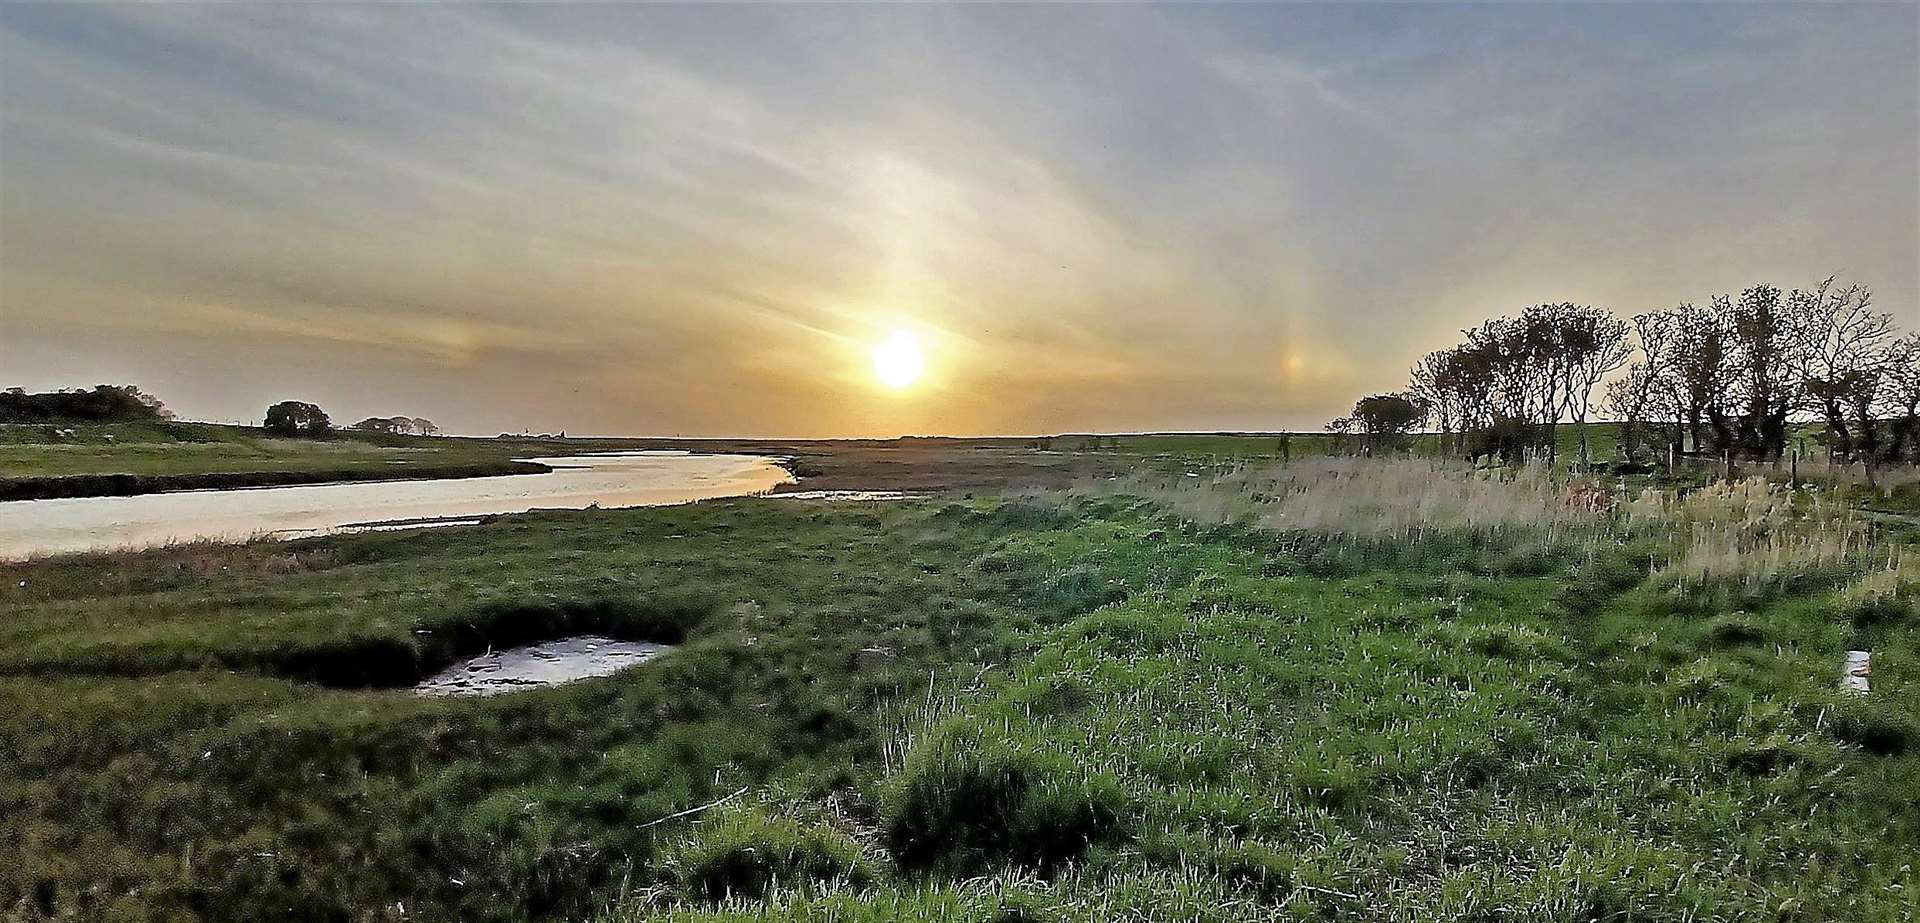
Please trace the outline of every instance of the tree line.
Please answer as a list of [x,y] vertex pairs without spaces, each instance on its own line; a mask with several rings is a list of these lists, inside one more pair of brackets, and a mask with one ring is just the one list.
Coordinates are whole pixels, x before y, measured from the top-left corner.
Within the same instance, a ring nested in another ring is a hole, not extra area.
[[[328,413],[315,403],[289,400],[276,403],[267,408],[263,424],[268,431],[285,436],[324,437],[334,432],[334,426]],[[430,436],[439,434],[440,428],[428,418],[403,416],[381,417],[374,416],[363,419],[347,428],[354,431],[388,434]]]
[[173,416],[161,400],[133,385],[115,385],[99,384],[90,389],[70,389],[31,393],[17,386],[0,392],[0,423],[151,423],[169,421]]
[[[1557,427],[1603,417],[1619,423],[1618,449],[1623,462],[1641,463],[1668,454],[1778,463],[1797,423],[1822,424],[1820,437],[1836,462],[1863,464],[1870,479],[1877,465],[1920,462],[1920,334],[1900,332],[1891,315],[1874,309],[1869,289],[1828,279],[1814,287],[1787,291],[1763,283],[1703,304],[1686,303],[1621,319],[1601,308],[1565,303],[1536,305],[1463,331],[1465,342],[1426,354],[1414,365],[1405,391],[1368,396],[1328,429],[1358,435],[1364,451],[1404,445],[1409,433],[1424,426],[1436,431],[1442,451],[1474,459],[1494,458],[1512,465],[1532,456],[1557,461]],[[1592,463],[1585,425],[1579,427],[1579,462]]]
[[394,416],[392,417],[368,417],[353,425],[352,429],[360,431],[391,434],[429,436],[440,434],[440,428],[432,421],[423,417]]

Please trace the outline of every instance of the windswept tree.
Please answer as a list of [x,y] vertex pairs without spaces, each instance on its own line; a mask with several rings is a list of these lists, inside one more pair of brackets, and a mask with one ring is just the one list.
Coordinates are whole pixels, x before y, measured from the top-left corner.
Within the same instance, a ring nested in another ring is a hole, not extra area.
[[1826,424],[1827,441],[1836,458],[1863,463],[1870,482],[1882,449],[1878,413],[1884,379],[1894,358],[1895,333],[1891,316],[1871,309],[1871,292],[1859,285],[1836,289],[1831,278],[1812,291],[1795,293],[1798,372],[1808,403]]
[[1888,430],[1885,453],[1889,460],[1920,465],[1920,333],[1908,333],[1888,346],[1883,378],[1884,384],[1882,416],[1885,420]]
[[1736,353],[1735,393],[1739,401],[1732,450],[1741,456],[1762,461],[1778,461],[1785,449],[1788,418],[1799,404],[1799,383],[1795,371],[1795,312],[1789,309],[1790,302],[1777,287],[1763,284],[1745,289],[1736,301],[1725,307]]
[[1651,311],[1636,315],[1631,321],[1632,335],[1639,357],[1628,367],[1627,374],[1608,383],[1606,390],[1606,410],[1619,424],[1618,450],[1623,460],[1634,461],[1641,457],[1652,420],[1671,420],[1674,354],[1679,317],[1676,311]]
[[1463,450],[1470,458],[1493,455],[1512,465],[1539,450],[1551,465],[1557,458],[1555,430],[1562,421],[1579,426],[1581,464],[1591,462],[1589,432],[1596,390],[1602,394],[1602,411],[1619,421],[1621,458],[1636,461],[1658,433],[1667,444],[1698,455],[1779,463],[1795,422],[1819,418],[1835,458],[1865,464],[1871,482],[1875,463],[1920,458],[1920,337],[1900,337],[1890,316],[1872,309],[1870,292],[1862,286],[1837,287],[1831,278],[1809,290],[1758,284],[1700,305],[1688,303],[1623,321],[1596,307],[1566,303],[1539,304],[1463,331],[1465,343],[1429,353],[1411,368],[1407,393],[1438,426],[1442,451]]
[[[1734,376],[1730,333],[1726,328],[1726,316],[1716,307],[1703,308],[1684,302],[1676,311],[1674,362],[1672,366],[1675,412],[1693,451],[1700,452],[1731,441],[1726,398]],[[1713,431],[1710,439],[1707,427]]]
[[1486,370],[1490,410],[1474,453],[1492,452],[1508,463],[1519,463],[1534,447],[1544,447],[1549,463],[1557,459],[1557,425],[1571,414],[1583,421],[1590,411],[1592,390],[1600,379],[1626,362],[1625,326],[1599,309],[1570,303],[1536,304],[1513,317],[1495,318],[1466,331],[1465,354]]
[[1397,451],[1405,445],[1408,436],[1427,416],[1427,409],[1418,398],[1403,392],[1367,396],[1356,402],[1350,418],[1352,428],[1358,428],[1362,437],[1362,452],[1369,455],[1383,451]]
[[1587,425],[1594,392],[1604,378],[1624,366],[1631,355],[1633,346],[1627,323],[1591,306],[1566,306],[1558,319],[1560,332],[1557,338],[1557,347],[1562,356],[1564,376],[1563,400],[1567,418],[1578,427],[1581,466],[1591,464]]
[[278,435],[316,437],[332,433],[331,421],[325,411],[315,404],[298,401],[284,401],[271,405],[266,411],[264,425],[267,430]]

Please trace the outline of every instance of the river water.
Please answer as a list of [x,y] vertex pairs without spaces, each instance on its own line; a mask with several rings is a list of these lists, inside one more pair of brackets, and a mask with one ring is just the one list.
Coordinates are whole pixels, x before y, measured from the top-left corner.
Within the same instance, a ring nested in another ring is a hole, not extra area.
[[146,495],[0,502],[0,558],[16,559],[41,554],[146,546],[202,539],[238,541],[257,536],[300,537],[383,523],[442,520],[545,509],[571,509],[669,505],[705,499],[758,494],[794,479],[773,458],[741,455],[696,455],[671,451],[529,459],[556,467],[552,473],[456,479],[367,482],[226,490],[190,491]]

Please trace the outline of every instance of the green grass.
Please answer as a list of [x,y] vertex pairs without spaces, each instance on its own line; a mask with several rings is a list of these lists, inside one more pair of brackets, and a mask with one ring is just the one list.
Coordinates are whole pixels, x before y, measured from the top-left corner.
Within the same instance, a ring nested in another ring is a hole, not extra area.
[[[877,703],[925,689],[930,675],[1006,662],[1005,637],[1041,616],[968,593],[965,565],[991,542],[987,518],[933,511],[810,507],[758,501],[647,511],[534,515],[471,529],[412,535],[366,535],[278,545],[190,546],[116,558],[81,557],[7,566],[0,604],[0,854],[0,908],[92,915],[112,908],[235,919],[371,915],[400,901],[433,919],[507,919],[588,909],[631,877],[651,875],[656,851],[682,828],[637,826],[733,790],[775,782],[824,795],[876,760]],[[321,683],[406,682],[465,652],[535,634],[587,629],[658,638],[663,621],[684,643],[650,666],[611,678],[484,701],[429,700],[386,689],[332,688]],[[854,669],[856,651],[885,646],[895,658]]]
[[[526,515],[470,529],[58,559],[6,566],[0,579],[0,889],[0,908],[23,915],[386,919],[605,918],[615,920],[1903,920],[1920,892],[1920,643],[1912,594],[1842,600],[1852,573],[1836,568],[1785,580],[1686,584],[1647,579],[1653,541],[1543,542],[1523,529],[1372,538],[1193,523],[1126,496],[856,506],[743,499],[670,509]],[[393,688],[481,646],[581,630],[680,641],[675,653],[616,676],[488,700],[421,700]],[[1873,695],[1845,698],[1834,687],[1846,649],[1874,650]]]

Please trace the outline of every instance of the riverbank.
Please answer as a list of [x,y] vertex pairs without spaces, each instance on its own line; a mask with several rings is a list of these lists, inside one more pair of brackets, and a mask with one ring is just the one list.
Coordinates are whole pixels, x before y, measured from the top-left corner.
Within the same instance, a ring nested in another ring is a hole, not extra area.
[[1226,453],[1272,453],[1275,440],[1262,436],[977,438],[907,438],[887,440],[803,440],[650,438],[418,437],[343,432],[325,439],[280,439],[255,428],[172,423],[140,427],[0,426],[0,500],[136,495],[157,492],[378,480],[482,477],[544,471],[523,459],[639,451],[678,451],[777,457],[804,485],[786,485],[778,490],[959,490],[1062,485],[1123,470],[1147,453],[1204,444]]

